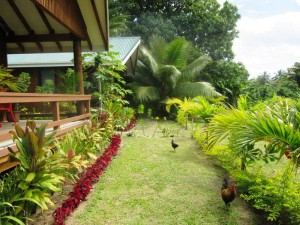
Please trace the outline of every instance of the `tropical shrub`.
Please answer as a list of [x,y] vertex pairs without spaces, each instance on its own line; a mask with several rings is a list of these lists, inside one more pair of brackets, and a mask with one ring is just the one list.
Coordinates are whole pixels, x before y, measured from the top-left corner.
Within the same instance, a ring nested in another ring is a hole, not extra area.
[[25,225],[25,223],[23,221],[12,215],[12,213],[8,211],[12,211],[14,210],[14,206],[8,202],[0,202],[0,224],[12,224],[12,222],[14,222],[21,225]]
[[98,109],[97,111],[96,109],[95,111],[92,115],[91,119],[92,123],[92,132],[94,132],[98,133],[101,138],[101,142],[97,143],[100,147],[101,150],[103,150],[107,145],[110,141],[111,136],[114,132],[115,128],[114,125],[114,121],[110,113],[106,112],[99,113]]
[[[223,142],[214,145],[208,150],[204,148],[205,153],[217,159],[217,163],[227,170],[231,177],[235,180],[238,185],[238,189],[240,196],[249,202],[256,208],[266,213],[267,220],[276,221],[280,224],[298,224],[300,220],[299,207],[300,207],[299,198],[300,193],[299,190],[299,179],[297,180],[295,172],[292,168],[291,163],[285,163],[277,164],[270,169],[271,165],[267,162],[262,160],[258,162],[255,160],[248,164],[248,170],[239,170],[240,161],[236,156],[236,152],[225,143],[227,142]],[[194,133],[194,138],[196,138],[201,146],[205,137],[201,129],[197,129]],[[266,170],[272,171],[271,173]]]
[[262,210],[266,212],[268,216],[267,217],[268,220],[275,221],[279,219],[286,224],[289,223],[295,224],[299,224],[300,220],[300,196],[299,187],[300,183],[296,182],[295,175],[290,164],[287,164],[284,168],[284,170],[279,172],[278,174],[273,177],[269,178],[265,176],[257,175],[252,176],[252,180],[251,185],[245,194],[241,194],[241,197],[248,201],[252,203],[255,208]]
[[125,124],[128,124],[133,117],[134,119],[135,111],[133,108],[129,107],[123,107],[123,110],[122,110],[120,115]]
[[55,141],[54,146],[55,144],[55,152],[49,165],[54,173],[59,174],[63,174],[66,180],[75,183],[79,177],[80,173],[82,173],[87,166],[89,162],[87,159],[88,155],[81,154],[82,150],[79,145],[80,141],[76,136],[75,131],[67,134],[62,138]]
[[31,83],[31,77],[29,73],[23,72],[19,75],[19,76],[17,80],[16,84],[19,90],[19,92],[26,93],[28,90],[28,88]]
[[43,85],[41,86],[36,86],[36,93],[40,93],[51,94],[55,93],[55,85],[53,80],[49,79],[45,80]]
[[96,157],[95,155],[102,151],[101,150],[101,146],[100,144],[102,140],[101,134],[97,130],[93,130],[91,126],[90,125],[87,125],[75,130],[73,134],[75,139],[75,142],[77,142],[77,148],[76,152],[82,155],[87,158],[91,159],[95,159]]
[[0,66],[0,92],[5,91],[12,91],[19,92],[19,91],[18,87],[16,83],[17,83],[17,78],[12,75],[11,74],[12,70],[2,66]]
[[19,181],[17,171],[12,171],[10,172],[5,174],[1,174],[0,187],[0,200],[1,198],[0,207],[0,224],[11,224],[14,222],[22,225],[26,223],[22,222],[28,219],[25,213],[21,207],[17,204],[26,200],[29,201],[33,201],[34,203],[34,200],[25,197],[21,198],[18,187]]
[[263,155],[265,160],[273,160],[275,155],[280,159],[285,154],[292,158],[295,168],[298,168],[300,161],[300,141],[299,136],[300,132],[299,128],[300,120],[300,113],[299,115],[300,104],[295,100],[280,98],[279,97],[277,102],[271,106],[265,104],[263,109],[257,109],[253,111],[231,108],[213,117],[208,127],[210,134],[210,146],[224,139],[229,138],[228,140],[234,141],[233,147],[234,146],[241,152],[250,145],[263,141],[267,142]]
[[144,114],[145,110],[145,106],[143,104],[139,104],[137,110],[137,115],[138,113],[139,117],[142,117]]
[[14,126],[16,131],[9,132],[13,135],[13,138],[19,151],[17,154],[10,148],[9,148],[11,160],[18,161],[20,166],[16,168],[19,182],[18,183],[18,198],[26,197],[35,200],[35,202],[25,200],[20,202],[16,212],[20,212],[23,208],[29,214],[35,211],[37,204],[41,206],[43,210],[47,210],[49,204],[51,205],[55,204],[50,199],[51,192],[56,192],[60,190],[59,186],[64,179],[63,176],[53,173],[49,168],[49,162],[51,162],[53,155],[48,147],[53,143],[54,132],[46,136],[46,124],[42,124],[40,127],[36,127],[36,124],[32,121],[27,121],[25,131],[18,125]]
[[[276,221],[280,221],[284,224],[298,224],[300,215],[299,212],[299,182],[295,176],[295,171],[299,166],[299,133],[299,104],[297,100],[288,99],[279,97],[275,97],[266,102],[260,102],[258,105],[251,107],[247,104],[246,98],[240,98],[236,108],[228,108],[213,117],[208,125],[209,137],[209,143],[206,150],[207,153],[216,156],[221,160],[221,164],[234,178],[238,184],[238,188],[243,198],[252,203],[255,208],[265,211],[269,220]],[[280,161],[280,165],[286,165],[283,170],[279,165],[274,168],[280,172],[270,174],[266,173],[271,161]],[[203,139],[199,130],[195,138]],[[236,156],[239,156],[240,160],[238,162]],[[239,166],[242,170],[237,169]]]
[[195,119],[199,119],[206,124],[208,123],[210,118],[215,114],[221,110],[221,103],[222,99],[220,97],[219,100],[214,103],[210,103],[206,98],[201,96],[197,96],[196,98],[190,99],[184,98],[184,100],[183,100],[176,98],[172,98],[167,100],[166,103],[166,111],[170,113],[171,112],[171,108],[173,105],[176,106],[177,110],[177,121],[181,124],[186,126],[187,129],[188,121],[190,118],[192,121],[192,125],[193,127],[193,122]]
[[74,69],[68,68],[66,72],[64,73],[59,73],[58,76],[60,79],[60,81],[57,87],[57,93],[72,94],[76,94],[77,86],[77,76],[79,76],[75,73]]
[[121,60],[117,59],[118,52],[111,52],[106,52],[90,53],[85,55],[86,59],[84,63],[84,67],[90,70],[92,67],[94,71],[93,76],[89,77],[85,82],[85,85],[88,92],[91,92],[94,99],[97,99],[97,106],[99,106],[100,110],[105,109],[105,105],[110,101],[116,102],[125,105],[129,102],[124,98],[128,95],[132,94],[132,91],[126,88],[125,85],[126,83],[121,75],[126,67],[123,65]]

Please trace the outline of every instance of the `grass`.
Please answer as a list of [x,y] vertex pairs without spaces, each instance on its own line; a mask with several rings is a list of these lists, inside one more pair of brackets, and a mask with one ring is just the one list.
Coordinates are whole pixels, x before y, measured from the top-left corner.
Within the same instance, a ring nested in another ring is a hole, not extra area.
[[242,199],[236,198],[230,208],[226,207],[220,196],[220,189],[224,175],[224,171],[215,165],[211,159],[200,151],[196,141],[191,138],[191,134],[179,125],[169,121],[159,121],[160,125],[170,130],[174,140],[179,146],[174,153],[171,144],[171,138],[165,136],[158,131],[156,121],[144,121],[143,124],[139,124],[131,131],[133,136],[128,137],[126,133],[122,133],[122,146],[117,156],[96,185],[86,201],[67,219],[66,224],[86,225],[93,224],[148,224],[194,224],[251,225],[262,224],[261,218],[253,213],[251,209]]

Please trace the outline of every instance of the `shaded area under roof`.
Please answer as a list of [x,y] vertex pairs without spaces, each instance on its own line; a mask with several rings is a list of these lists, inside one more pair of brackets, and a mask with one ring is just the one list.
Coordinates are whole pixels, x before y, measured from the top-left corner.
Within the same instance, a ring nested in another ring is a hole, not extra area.
[[73,52],[73,41],[77,39],[81,41],[82,51],[97,51],[108,50],[109,43],[108,12],[108,0],[53,0],[49,1],[41,0],[0,0],[0,41],[4,41],[7,54],[24,53],[40,53],[63,52]]

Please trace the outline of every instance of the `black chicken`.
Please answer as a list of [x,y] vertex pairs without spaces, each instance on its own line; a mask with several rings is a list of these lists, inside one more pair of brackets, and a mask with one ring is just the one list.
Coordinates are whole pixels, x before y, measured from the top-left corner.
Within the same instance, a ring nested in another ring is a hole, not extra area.
[[176,149],[179,145],[174,142],[172,138],[171,144],[175,152]]
[[225,204],[229,207],[230,207],[230,202],[231,202],[235,199],[236,195],[236,187],[233,181],[232,183],[231,181],[230,186],[227,178],[224,178],[223,184],[221,188],[221,196]]

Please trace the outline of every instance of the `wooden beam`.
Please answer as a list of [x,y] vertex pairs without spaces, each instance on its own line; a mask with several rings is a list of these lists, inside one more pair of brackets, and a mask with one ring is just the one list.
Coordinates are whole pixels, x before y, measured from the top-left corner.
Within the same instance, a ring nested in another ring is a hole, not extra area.
[[[22,24],[23,24],[27,31],[30,35],[34,35],[35,34],[33,29],[30,26],[21,12],[13,0],[8,0],[8,2],[17,16],[20,20]],[[43,47],[40,42],[36,41],[35,42],[41,52],[43,52]]]
[[105,19],[106,17],[105,22],[106,26],[107,40],[106,46],[105,46],[107,51],[109,51],[109,22],[108,7],[108,2],[109,1],[105,0],[105,9],[108,9],[106,10],[105,11]]
[[0,97],[0,104],[3,103],[24,103],[45,102],[52,102],[77,101],[87,101],[91,100],[91,95],[80,95],[60,94],[50,94],[32,93],[28,93],[8,92],[1,92]]
[[[53,121],[59,121],[60,119],[60,113],[59,102],[54,102],[52,103],[53,117]],[[59,124],[58,126],[54,126],[55,131],[56,130],[60,128]]]
[[91,2],[91,4],[93,9],[94,15],[96,19],[98,27],[98,28],[100,32],[101,37],[104,43],[104,46],[108,46],[108,41],[105,36],[102,26],[100,21],[98,12],[96,6],[95,2],[94,0],[90,0]]
[[[10,28],[2,17],[0,15],[0,23],[3,27],[6,33],[6,35],[4,36],[11,35],[13,36],[14,35],[14,31],[11,29]],[[16,43],[22,52],[25,52],[25,49],[23,45],[21,44],[23,43],[18,42]]]
[[10,35],[15,33],[11,30],[13,29],[10,29],[5,20],[0,16],[0,27],[2,27],[2,28],[6,33],[6,35]]
[[6,39],[7,43],[24,42],[36,42],[34,41],[43,42],[47,42],[66,41],[73,41],[75,37],[71,34],[43,34],[39,35],[17,35],[7,36]]
[[[36,6],[36,8],[41,17],[47,28],[49,32],[49,34],[55,34],[55,30],[53,29],[46,16],[42,9],[41,9]],[[55,42],[59,50],[62,51],[62,46],[59,41],[56,40]]]
[[82,40],[87,40],[88,38],[87,28],[82,15],[79,7],[77,1],[73,1],[51,0],[30,0],[37,6],[45,11],[50,15],[56,20],[69,30],[78,38]]
[[[73,41],[74,63],[75,75],[76,75],[77,79],[77,84],[78,84],[77,88],[77,92],[82,95],[84,95],[84,90],[83,73],[82,60],[82,56],[81,41],[78,39],[77,39]],[[84,102],[78,102],[76,105],[77,111],[79,114],[83,114],[85,110],[85,107]]]
[[0,66],[4,66],[7,67],[7,47],[5,39],[5,31],[3,31],[0,27]]
[[78,87],[77,92],[81,93],[79,94],[84,94],[83,76],[82,59],[82,55],[81,42],[79,39],[75,39],[73,42],[74,61],[74,66],[75,72],[77,76],[77,81]]

